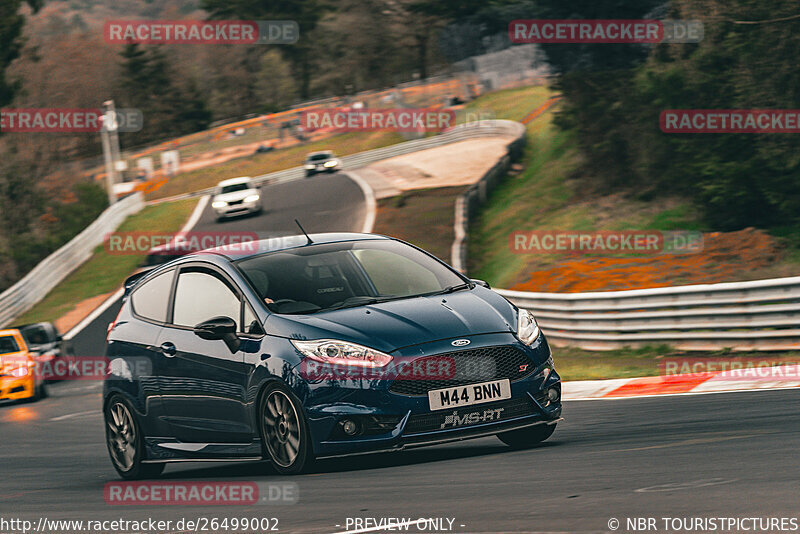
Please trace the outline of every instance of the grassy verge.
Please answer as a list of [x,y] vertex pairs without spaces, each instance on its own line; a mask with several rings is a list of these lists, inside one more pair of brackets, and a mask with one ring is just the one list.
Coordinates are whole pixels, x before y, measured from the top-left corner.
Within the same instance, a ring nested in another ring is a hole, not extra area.
[[[498,186],[471,225],[469,243],[469,270],[472,275],[484,279],[499,287],[509,287],[524,280],[531,270],[546,268],[562,260],[559,256],[515,254],[509,248],[509,235],[516,230],[625,230],[634,229],[657,230],[702,230],[697,212],[688,201],[672,198],[666,198],[651,202],[641,201],[621,195],[610,195],[599,198],[587,196],[582,190],[581,184],[570,178],[584,161],[571,132],[559,131],[552,122],[557,105],[527,125],[528,142],[520,162],[521,172],[507,178]],[[528,106],[520,105],[516,113],[511,107],[507,112],[512,118],[527,114]],[[495,97],[512,105],[514,92]]]
[[[414,243],[449,263],[454,233],[454,206],[457,197],[465,191],[468,187],[449,187],[414,191],[395,197],[379,201],[375,232],[396,237]],[[520,120],[547,100],[552,94],[546,87],[537,86],[490,93],[474,100],[458,113],[457,121],[473,120],[483,112],[488,112],[487,116],[502,119]]]
[[402,136],[394,132],[371,132],[367,133],[348,133],[313,142],[280,149],[264,154],[257,154],[232,160],[217,165],[179,174],[147,198],[163,198],[211,187],[225,179],[240,176],[256,176],[288,169],[301,165],[308,153],[323,150],[331,150],[339,156],[343,156],[390,145],[405,141]]
[[457,197],[465,191],[467,187],[449,187],[411,191],[395,197],[379,200],[374,233],[392,236],[413,243],[449,263],[452,243],[454,239],[454,205]]
[[498,91],[486,94],[472,101],[465,106],[464,113],[459,113],[460,118],[468,117],[468,113],[476,113],[482,111],[486,111],[496,119],[502,119],[520,121],[554,95],[546,86],[530,86]]
[[[338,155],[343,156],[403,142],[405,138],[396,132],[360,132],[342,134],[310,143],[279,149],[270,153],[247,156],[209,167],[180,174],[147,198],[163,198],[214,186],[221,180],[237,176],[256,176],[299,166],[307,153],[320,150],[331,150]],[[523,88],[491,93],[478,98],[471,102],[457,114],[457,121],[461,122],[470,117],[474,120],[477,112],[486,111],[496,118],[520,120],[551,96],[550,91],[544,87],[527,87]],[[234,143],[220,141],[217,150]]]
[[708,352],[693,352],[677,351],[668,346],[661,345],[597,352],[587,351],[575,348],[553,348],[555,366],[564,381],[570,381],[615,378],[627,378],[663,375],[667,362],[675,366],[669,368],[684,371],[692,367],[681,364],[684,358],[693,362],[699,359],[710,359],[708,366],[699,366],[693,370],[712,369],[711,365],[720,368],[723,363],[733,364],[738,361],[744,368],[760,364],[769,365],[794,364],[800,363],[800,352],[795,351],[771,353],[718,351]]
[[[84,300],[115,291],[128,276],[142,263],[143,254],[111,255],[101,245],[96,248],[91,258],[68,276],[41,301],[14,322],[23,323],[45,321],[54,321],[67,313]],[[141,212],[131,216],[118,228],[117,232],[150,231],[164,233],[178,232],[188,219],[197,203],[197,199],[186,200],[145,207]]]

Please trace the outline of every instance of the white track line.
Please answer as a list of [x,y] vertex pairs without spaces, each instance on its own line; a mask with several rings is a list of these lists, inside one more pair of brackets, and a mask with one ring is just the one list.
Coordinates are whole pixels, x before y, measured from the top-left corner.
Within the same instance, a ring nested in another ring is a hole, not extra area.
[[89,411],[69,414],[57,417],[51,418],[50,421],[59,421],[74,418],[86,416],[91,415],[97,415],[100,413],[97,409],[92,411]]
[[199,220],[209,201],[211,195],[205,195],[200,199],[195,208],[192,214],[187,222],[181,230],[181,232],[188,232],[192,230]]
[[121,298],[124,292],[124,288],[120,288],[87,316],[65,334],[63,337],[68,340],[74,337],[95,320],[111,306]]
[[365,218],[361,232],[364,233],[372,233],[376,218],[376,210],[377,212],[376,200],[374,191],[369,184],[354,171],[351,171],[343,173],[359,185],[362,190],[365,197],[366,207],[367,212]]
[[637,395],[610,397],[597,397],[563,398],[563,402],[594,401],[620,401],[634,399],[656,398],[669,397],[689,396],[710,395],[729,393],[765,392],[774,391],[799,390],[798,386],[784,386],[780,387],[752,389],[739,389],[712,391],[697,391],[666,393],[658,393]]

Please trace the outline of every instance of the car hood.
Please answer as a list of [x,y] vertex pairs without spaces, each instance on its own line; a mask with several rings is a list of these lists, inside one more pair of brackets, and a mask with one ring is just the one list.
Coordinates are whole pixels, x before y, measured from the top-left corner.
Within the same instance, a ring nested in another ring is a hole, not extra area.
[[212,200],[213,202],[220,201],[229,202],[233,201],[242,200],[248,196],[255,194],[260,194],[259,190],[251,188],[250,189],[223,194],[215,195]]
[[267,331],[274,335],[295,339],[336,339],[361,344],[387,353],[409,346],[446,339],[482,334],[515,331],[516,317],[514,307],[501,296],[488,289],[479,286],[472,290],[460,291],[445,295],[411,298],[370,305],[328,311],[307,315],[287,315],[271,314],[267,321]]

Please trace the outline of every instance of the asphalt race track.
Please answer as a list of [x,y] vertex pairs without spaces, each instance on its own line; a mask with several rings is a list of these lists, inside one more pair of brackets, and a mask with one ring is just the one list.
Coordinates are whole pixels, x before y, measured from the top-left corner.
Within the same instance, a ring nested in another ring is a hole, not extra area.
[[[263,238],[284,235],[293,235],[300,232],[294,220],[298,219],[308,233],[337,231],[360,232],[366,215],[364,195],[360,187],[343,173],[319,174],[306,179],[262,187],[264,210],[262,214],[228,218],[218,222],[209,203],[192,231],[199,232],[253,232]],[[114,320],[121,304],[115,303],[73,338],[73,345],[77,355],[100,356],[104,355],[107,324]]]
[[267,466],[256,464],[180,464],[167,467],[166,480],[291,481],[298,483],[299,501],[296,505],[236,507],[124,507],[107,505],[103,498],[103,484],[117,480],[106,453],[100,410],[100,384],[74,382],[54,385],[51,397],[39,403],[0,407],[2,446],[0,501],[6,516],[58,519],[178,519],[184,517],[278,517],[281,532],[342,532],[346,517],[455,517],[455,532],[606,532],[609,518],[648,517],[796,516],[800,483],[797,474],[797,449],[800,436],[800,407],[797,390],[599,401],[566,402],[565,420],[546,444],[526,451],[510,451],[494,437],[397,453],[319,461],[314,473],[291,478],[276,477]]
[[[563,421],[547,443],[526,451],[512,451],[494,437],[403,452],[319,461],[313,473],[295,477],[277,477],[266,464],[244,463],[168,465],[165,480],[295,482],[299,491],[298,504],[242,507],[110,506],[103,499],[104,484],[119,480],[107,456],[100,405],[101,383],[76,381],[51,385],[51,397],[37,403],[0,405],[0,500],[4,518],[100,520],[125,518],[129,520],[198,518],[277,517],[279,532],[328,533],[344,531],[347,517],[454,518],[453,532],[605,532],[612,517],[622,521],[618,532],[628,532],[626,518],[644,517],[676,517],[797,517],[800,492],[797,461],[800,439],[800,391],[793,390],[614,400],[566,402]],[[309,231],[358,230],[364,218],[363,196],[359,188],[342,174],[264,188],[267,210],[260,216],[216,224],[210,211],[204,214],[195,230],[219,230],[294,233],[293,218],[299,218]],[[106,325],[117,311],[113,306],[75,338],[77,354],[101,355]]]
[[353,231],[360,232],[365,214],[365,202],[364,195],[360,187],[342,172],[330,174],[317,174],[309,178],[266,186],[261,189],[264,211],[260,216],[245,216],[227,219],[217,223],[210,205],[206,209],[193,231],[255,232],[264,237],[283,235],[293,235],[300,232],[293,219],[298,219],[308,233],[344,231]]

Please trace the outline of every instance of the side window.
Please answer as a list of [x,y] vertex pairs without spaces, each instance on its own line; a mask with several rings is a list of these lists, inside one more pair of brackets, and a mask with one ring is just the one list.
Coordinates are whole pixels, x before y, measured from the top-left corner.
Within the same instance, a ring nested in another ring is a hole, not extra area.
[[131,296],[131,300],[134,312],[141,317],[158,322],[165,322],[167,318],[168,301],[175,270],[170,270],[146,282],[135,290]]
[[238,330],[241,331],[240,317],[241,303],[238,297],[225,281],[209,271],[203,270],[191,270],[189,271],[182,271],[179,275],[174,302],[173,323],[180,326],[191,327],[214,317],[221,316],[230,317],[236,321]]

